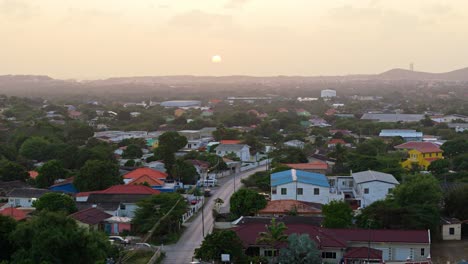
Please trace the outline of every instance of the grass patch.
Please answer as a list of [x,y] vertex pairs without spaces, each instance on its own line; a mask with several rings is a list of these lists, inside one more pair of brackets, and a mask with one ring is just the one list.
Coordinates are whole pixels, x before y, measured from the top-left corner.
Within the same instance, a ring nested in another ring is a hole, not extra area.
[[140,250],[142,251],[135,251],[131,258],[129,258],[126,262],[126,263],[139,264],[147,264],[148,262],[154,254],[154,252],[152,251],[146,251]]

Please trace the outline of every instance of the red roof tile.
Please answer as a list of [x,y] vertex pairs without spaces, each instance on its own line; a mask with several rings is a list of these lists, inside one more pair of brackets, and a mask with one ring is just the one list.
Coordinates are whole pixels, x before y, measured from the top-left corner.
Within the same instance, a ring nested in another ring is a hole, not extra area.
[[76,220],[86,224],[93,225],[97,224],[108,218],[112,217],[113,216],[99,209],[91,207],[91,208],[86,209],[82,210],[70,215],[70,217],[74,218]]
[[419,151],[422,153],[434,153],[443,152],[437,144],[430,142],[417,142],[411,141],[413,142],[408,142],[395,146],[396,149],[410,149],[410,150],[414,149]]
[[358,247],[354,248],[349,248],[347,252],[345,253],[343,257],[349,259],[363,259],[367,258],[375,260],[382,260],[382,251],[380,250],[375,249],[366,247]]
[[166,173],[156,170],[149,168],[143,167],[145,168],[139,168],[132,171],[124,175],[123,176],[124,179],[135,179],[143,175],[147,175],[156,179],[166,179],[168,175]]
[[153,178],[147,175],[143,175],[139,177],[135,179],[134,179],[127,184],[142,184],[147,183],[151,186],[160,186],[164,185],[164,182],[161,180]]
[[116,186],[112,186],[107,189],[99,191],[85,192],[81,192],[76,195],[78,197],[83,197],[88,196],[91,194],[99,193],[100,194],[147,194],[149,195],[154,194],[158,194],[161,192],[157,190],[155,190],[147,186],[141,185],[114,185]]
[[302,170],[327,170],[328,168],[328,164],[324,162],[318,161],[314,161],[316,162],[304,163],[286,164],[285,165],[293,169]]
[[241,144],[242,141],[240,140],[221,140],[220,143],[221,144],[229,145],[236,144]]
[[342,139],[332,139],[327,143],[329,144],[333,144],[337,145],[335,144],[340,144],[344,145],[347,143]]
[[0,214],[5,216],[9,216],[13,218],[17,221],[20,221],[26,218],[27,214],[27,213],[21,210],[12,207],[8,207],[1,210],[0,209]]

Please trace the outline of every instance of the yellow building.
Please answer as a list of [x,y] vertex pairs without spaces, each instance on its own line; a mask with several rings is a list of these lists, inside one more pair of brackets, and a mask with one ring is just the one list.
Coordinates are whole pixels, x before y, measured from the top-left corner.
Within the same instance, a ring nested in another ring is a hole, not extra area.
[[444,153],[437,144],[429,142],[408,142],[394,147],[397,149],[401,149],[408,152],[408,156],[407,160],[406,160],[401,163],[403,168],[411,169],[415,165],[416,165],[427,170],[430,164],[434,161],[439,159],[443,159],[442,153]]

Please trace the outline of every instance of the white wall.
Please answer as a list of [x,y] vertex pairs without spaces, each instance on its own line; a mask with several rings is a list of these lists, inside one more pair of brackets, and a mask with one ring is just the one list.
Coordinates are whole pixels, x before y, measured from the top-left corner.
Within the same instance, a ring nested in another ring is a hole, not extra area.
[[131,203],[125,203],[125,207],[127,207],[123,210],[120,209],[120,205],[118,208],[115,212],[114,216],[120,216],[133,218],[134,216],[135,210],[139,207],[135,204]]
[[28,198],[14,197],[10,197],[8,200],[9,205],[15,207],[32,207],[32,204],[35,199],[36,201],[36,198]]
[[[447,224],[442,226],[442,232],[443,240],[461,240],[461,224]],[[454,234],[452,235],[450,235],[449,230],[450,232],[450,228],[454,228]]]
[[[276,187],[277,191],[276,194],[271,193],[271,200],[295,200],[311,202],[325,204],[329,203],[332,199],[330,197],[330,191],[328,187],[325,187],[308,184],[303,183],[299,182],[293,182],[281,185]],[[296,188],[303,188],[303,195],[296,195]],[[282,187],[287,189],[287,194],[282,196],[281,192]],[[319,189],[319,194],[314,196],[314,191],[315,187]]]
[[[357,184],[356,188],[358,189],[359,193],[362,197],[361,207],[365,207],[371,204],[376,201],[385,199],[387,195],[390,188],[394,188],[397,186],[396,185],[384,182],[373,181],[371,182],[367,182],[359,184]],[[369,188],[369,193],[365,195],[364,190],[365,188]]]

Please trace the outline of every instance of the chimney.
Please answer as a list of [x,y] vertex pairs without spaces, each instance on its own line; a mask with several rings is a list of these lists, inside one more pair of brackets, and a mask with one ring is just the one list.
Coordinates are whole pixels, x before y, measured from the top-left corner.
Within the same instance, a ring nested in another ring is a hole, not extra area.
[[292,180],[295,182],[297,182],[297,177],[296,170],[294,169],[291,170]]

